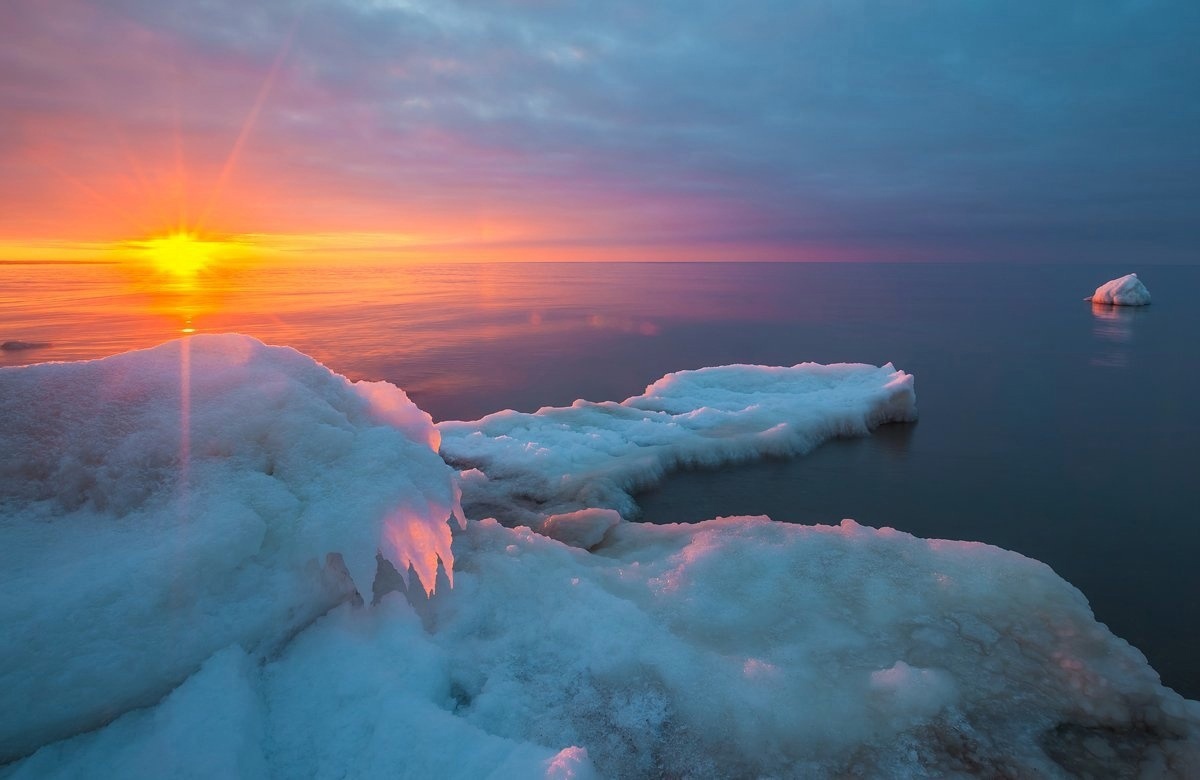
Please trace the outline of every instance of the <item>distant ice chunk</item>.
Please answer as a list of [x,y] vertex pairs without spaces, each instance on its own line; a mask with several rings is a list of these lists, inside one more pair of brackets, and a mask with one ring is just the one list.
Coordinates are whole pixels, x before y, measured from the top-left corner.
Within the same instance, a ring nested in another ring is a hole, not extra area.
[[832,437],[863,435],[882,423],[916,419],[914,377],[889,365],[878,367],[860,364],[823,365],[808,363],[789,367],[731,365],[670,374],[650,385],[643,394],[618,403],[577,401],[570,407],[541,409],[531,414],[505,410],[472,422],[441,422],[441,453],[451,463],[463,469],[464,505],[474,517],[495,516],[505,523],[541,529],[548,516],[592,508],[614,509],[627,518],[637,511],[631,493],[658,481],[671,469],[682,466],[716,466],[760,457],[802,455]]
[[0,350],[5,351],[19,351],[40,349],[52,346],[47,342],[32,342],[26,341],[14,340],[12,341],[6,341],[0,344]]
[[0,626],[0,762],[25,754],[45,742],[99,726],[129,709],[157,701],[217,650],[236,642],[251,652],[266,652],[355,591],[371,599],[378,550],[402,573],[413,567],[426,587],[433,587],[440,560],[452,576],[451,533],[446,521],[458,508],[454,474],[436,454],[438,436],[430,418],[396,388],[380,383],[355,385],[292,349],[265,346],[252,338],[231,335],[194,337],[97,361],[0,369]]
[[1151,296],[1144,284],[1139,280],[1136,273],[1132,273],[1110,281],[1097,288],[1094,294],[1086,299],[1094,303],[1130,306],[1138,306],[1150,304]]

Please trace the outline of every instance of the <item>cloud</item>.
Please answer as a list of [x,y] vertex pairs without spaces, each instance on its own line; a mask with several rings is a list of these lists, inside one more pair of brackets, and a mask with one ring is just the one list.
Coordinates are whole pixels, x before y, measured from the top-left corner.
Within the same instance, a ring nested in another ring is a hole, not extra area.
[[[314,0],[308,3],[148,0],[96,4],[67,0],[51,13],[42,3],[18,0],[0,57],[0,160],[19,174],[0,186],[5,202],[27,202],[28,221],[102,222],[98,199],[154,223],[153,199],[194,215],[215,181],[282,46],[289,51],[212,218],[230,230],[295,232],[301,229],[416,232],[457,240],[644,245],[650,255],[666,244],[737,255],[735,248],[802,257],[834,247],[865,257],[1091,256],[1101,248],[1148,247],[1166,260],[1190,256],[1200,195],[1200,113],[1199,8],[1188,2],[962,3],[846,0],[758,2],[737,7],[717,2]],[[8,216],[0,231],[14,234],[23,218]]]

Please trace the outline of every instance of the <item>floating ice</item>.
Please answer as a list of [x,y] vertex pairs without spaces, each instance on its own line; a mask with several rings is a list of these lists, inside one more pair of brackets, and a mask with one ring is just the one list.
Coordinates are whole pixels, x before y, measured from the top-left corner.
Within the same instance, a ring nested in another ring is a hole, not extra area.
[[[362,593],[371,584],[369,559],[377,547],[403,570],[399,549],[423,550],[417,569],[452,560],[440,537],[455,496],[429,420],[389,385],[354,386],[299,355],[241,338],[197,339],[94,363],[0,371],[2,537],[0,736],[9,757],[40,750],[0,770],[3,777],[151,776],[408,777],[629,777],[1200,776],[1200,706],[1163,687],[1140,653],[1095,621],[1082,594],[1035,560],[977,543],[922,540],[890,529],[791,525],[748,516],[666,527],[623,522],[609,505],[629,506],[628,489],[672,466],[804,451],[823,439],[914,415],[913,378],[888,366],[727,367],[670,375],[624,404],[587,404],[443,425],[443,449],[479,467],[464,478],[481,502],[524,507],[543,533],[486,520],[469,522],[454,538],[455,587],[431,595],[383,593],[373,607],[346,603],[353,584],[321,556],[338,551]],[[179,461],[180,366],[191,379],[191,458]],[[401,504],[401,525],[383,526]]]
[[916,417],[913,377],[889,364],[881,367],[858,364],[821,365],[809,363],[790,367],[734,365],[671,373],[647,387],[645,393],[618,403],[577,401],[570,407],[541,409],[532,414],[504,410],[474,422],[444,422],[437,425],[442,435],[441,453],[450,463],[463,469],[464,506],[473,517],[496,516],[508,525],[522,524],[540,530],[547,516],[591,508],[615,509],[627,518],[637,511],[631,492],[659,481],[669,469],[686,465],[716,466],[769,455],[782,456],[804,454],[831,437],[863,435],[884,422],[912,420]]
[[1085,299],[1094,303],[1133,306],[1148,305],[1151,301],[1150,293],[1134,272],[1125,276],[1109,281],[1097,288],[1094,294],[1090,297]]
[[446,520],[457,506],[453,474],[435,453],[437,435],[430,419],[393,386],[352,384],[299,353],[237,336],[198,336],[99,361],[0,369],[0,626],[0,761],[22,754],[51,739],[98,726],[124,710],[156,701],[215,651],[236,641],[248,650],[266,651],[357,590],[370,598],[378,550],[402,572],[411,564],[429,587],[434,583],[439,557],[451,571],[451,536]]
[[41,349],[51,346],[48,342],[31,342],[19,341],[7,341],[0,344],[0,350],[5,351],[17,351]]

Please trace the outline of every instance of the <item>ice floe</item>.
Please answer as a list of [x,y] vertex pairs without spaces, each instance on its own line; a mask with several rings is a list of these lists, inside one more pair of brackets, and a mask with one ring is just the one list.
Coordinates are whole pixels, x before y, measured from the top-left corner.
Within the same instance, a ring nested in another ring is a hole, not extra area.
[[1146,305],[1151,302],[1151,296],[1144,284],[1139,280],[1136,273],[1132,273],[1119,278],[1109,281],[1097,288],[1094,294],[1085,300],[1098,304],[1105,304],[1129,306],[1137,306]]
[[0,343],[0,351],[14,351],[33,350],[45,348],[52,346],[47,342],[35,342],[14,340]]
[[802,455],[834,436],[863,435],[882,423],[916,419],[914,377],[889,365],[879,367],[860,364],[819,365],[810,363],[787,367],[732,365],[672,373],[650,385],[644,393],[619,403],[578,401],[569,407],[545,407],[532,414],[505,410],[472,422],[440,422],[441,452],[448,462],[463,469],[464,506],[472,517],[496,516],[506,524],[540,528],[546,517],[591,508],[612,508],[628,519],[637,512],[631,493],[659,481],[668,470],[681,466],[716,466],[760,457]]

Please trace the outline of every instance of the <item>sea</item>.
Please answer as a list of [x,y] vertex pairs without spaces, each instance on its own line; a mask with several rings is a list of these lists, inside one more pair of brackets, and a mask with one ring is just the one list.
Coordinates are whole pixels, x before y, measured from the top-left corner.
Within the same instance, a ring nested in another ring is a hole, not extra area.
[[[1200,266],[971,264],[539,263],[413,265],[351,259],[249,263],[178,278],[127,264],[0,263],[0,366],[97,358],[201,332],[240,332],[302,351],[349,378],[393,381],[436,419],[474,419],[505,407],[525,411],[584,399],[620,401],[668,372],[720,364],[891,363],[916,377],[919,421],[884,426],[867,438],[832,441],[803,458],[764,461],[712,471],[680,471],[639,496],[643,522],[669,523],[753,513],[795,523],[835,523],[844,518],[927,537],[986,542],[1039,559],[1084,593],[1100,621],[1145,653],[1165,683],[1192,699],[1200,699],[1200,289]],[[1098,284],[1135,271],[1152,292],[1153,305],[1136,308],[1097,306],[1084,300]]]

